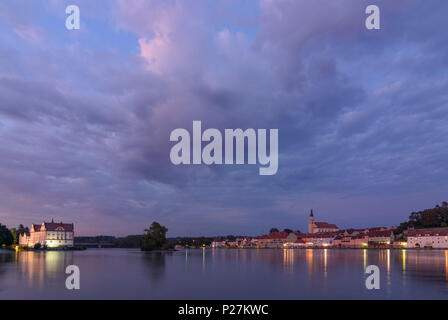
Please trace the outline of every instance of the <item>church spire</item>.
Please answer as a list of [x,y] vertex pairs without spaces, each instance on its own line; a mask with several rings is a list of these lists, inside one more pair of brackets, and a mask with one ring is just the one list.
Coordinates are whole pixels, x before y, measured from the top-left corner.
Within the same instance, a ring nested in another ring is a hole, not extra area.
[[314,218],[313,209],[311,209],[310,216],[309,216],[308,233],[314,233],[315,226],[314,223]]

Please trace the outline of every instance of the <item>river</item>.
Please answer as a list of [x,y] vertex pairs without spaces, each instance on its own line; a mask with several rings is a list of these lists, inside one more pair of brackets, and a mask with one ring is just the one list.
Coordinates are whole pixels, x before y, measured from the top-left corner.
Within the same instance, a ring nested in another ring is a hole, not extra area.
[[[9,252],[0,250],[0,299],[448,299],[448,250],[308,249],[194,249],[166,253],[144,252],[134,249],[89,249],[85,251]],[[365,268],[369,265],[377,265],[380,270],[380,290],[367,290],[365,284]],[[80,270],[80,290],[67,290],[65,286],[67,275],[64,271],[68,265],[77,265]]]

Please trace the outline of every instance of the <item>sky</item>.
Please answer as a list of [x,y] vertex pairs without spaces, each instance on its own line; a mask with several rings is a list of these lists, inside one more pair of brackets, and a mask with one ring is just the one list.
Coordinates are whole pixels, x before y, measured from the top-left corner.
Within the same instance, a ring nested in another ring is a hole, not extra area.
[[[11,227],[52,220],[74,222],[77,235],[124,235],[141,233],[154,220],[168,227],[168,236],[263,235],[272,227],[306,231],[310,208],[314,209],[315,220],[336,223],[341,228],[397,225],[406,220],[411,212],[431,207],[448,199],[448,38],[446,34],[448,1],[394,0],[320,0],[82,0],[5,0],[0,3],[0,223]],[[231,129],[263,128],[279,130],[279,165],[277,175],[259,176],[259,165],[173,165],[170,160],[170,132],[178,127],[191,131],[193,120],[201,120],[204,128]],[[72,3],[80,7],[81,26],[80,30],[67,30],[65,8]],[[370,3],[380,7],[381,30],[367,30],[365,9]]]

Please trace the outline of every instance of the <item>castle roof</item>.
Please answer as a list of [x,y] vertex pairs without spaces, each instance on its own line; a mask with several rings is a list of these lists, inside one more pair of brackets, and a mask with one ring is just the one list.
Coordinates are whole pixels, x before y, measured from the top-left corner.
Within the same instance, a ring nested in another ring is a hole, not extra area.
[[448,236],[448,228],[432,228],[430,229],[423,229],[409,230],[408,235],[408,237],[412,237],[431,236]]
[[72,222],[71,224],[50,222],[44,222],[41,224],[33,224],[32,227],[33,227],[35,232],[37,232],[41,231],[41,229],[42,225],[43,225],[46,231],[60,231],[73,232],[74,230],[74,225]]

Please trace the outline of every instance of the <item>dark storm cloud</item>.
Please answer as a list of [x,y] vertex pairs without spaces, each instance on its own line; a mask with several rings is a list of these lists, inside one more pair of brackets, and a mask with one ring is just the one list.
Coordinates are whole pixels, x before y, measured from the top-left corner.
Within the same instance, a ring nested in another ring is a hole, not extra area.
[[[231,13],[243,9],[243,2],[217,2],[210,6],[202,1],[123,1],[114,1],[102,12],[95,6],[84,7],[87,28],[77,35],[45,28],[44,15],[29,19],[12,6],[3,12],[5,29],[0,34],[0,40],[9,46],[0,48],[0,136],[2,156],[0,160],[1,219],[11,224],[36,222],[54,216],[76,222],[83,233],[136,233],[153,220],[167,224],[171,234],[260,233],[272,226],[304,229],[307,208],[317,207],[320,216],[347,227],[368,224],[388,225],[405,219],[408,211],[435,204],[447,186],[447,79],[448,46],[444,30],[448,5],[417,1],[376,1],[382,11],[382,30],[370,32],[364,28],[365,8],[369,3],[362,1],[284,1],[264,0],[250,6],[248,18],[230,19]],[[279,128],[279,173],[269,177],[259,176],[257,166],[173,166],[169,160],[169,134],[175,127],[191,130],[192,120],[201,120],[206,128]],[[55,2],[49,5],[53,15],[63,6]],[[136,52],[129,50],[128,43],[133,43]],[[101,21],[101,28],[95,28],[94,21]],[[383,208],[375,207],[376,202],[385,203]]]

